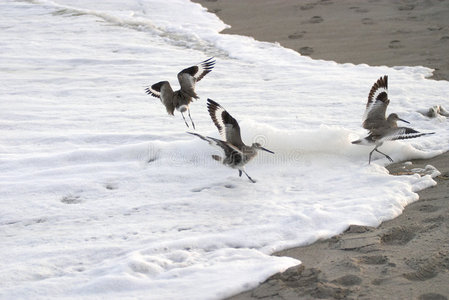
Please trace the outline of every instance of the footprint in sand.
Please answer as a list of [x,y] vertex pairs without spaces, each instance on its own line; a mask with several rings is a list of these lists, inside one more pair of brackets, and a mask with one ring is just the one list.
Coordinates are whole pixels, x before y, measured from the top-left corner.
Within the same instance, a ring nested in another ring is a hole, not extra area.
[[415,5],[411,4],[407,4],[405,5],[399,6],[398,9],[400,11],[410,11],[414,9],[415,7]]
[[406,20],[411,21],[416,21],[421,19],[417,16],[407,16]]
[[298,39],[303,38],[306,33],[306,31],[302,31],[300,32],[296,32],[292,34],[291,34],[287,37],[290,39]]
[[347,274],[349,275],[345,275],[334,280],[331,282],[334,283],[339,284],[345,286],[349,286],[360,285],[362,281],[362,279],[358,276],[351,274]]
[[320,0],[319,4],[322,5],[330,5],[334,3],[332,0]]
[[302,56],[303,55],[307,56],[312,54],[314,52],[313,48],[309,47],[305,46],[307,47],[301,47],[299,50],[299,52]]
[[408,34],[412,33],[412,31],[407,29],[401,29],[397,30],[393,33],[404,34]]
[[421,295],[416,299],[421,300],[447,300],[449,299],[445,296],[440,294],[434,293],[426,293]]
[[403,274],[403,277],[411,281],[424,281],[433,278],[437,276],[439,272],[439,267],[438,265],[443,262],[436,259],[431,259],[427,261],[422,263],[417,266],[413,266],[416,270],[416,271]]
[[383,284],[391,282],[389,278],[376,278],[378,279],[374,279],[370,282],[374,285],[377,285],[378,286]]
[[358,13],[368,13],[369,11],[369,9],[357,7],[356,6],[348,8]]
[[343,232],[346,233],[361,233],[370,232],[374,231],[374,227],[365,226],[357,225],[351,225]]
[[307,3],[309,4],[302,5],[300,6],[300,10],[309,10],[314,8],[315,7],[315,3]]
[[363,18],[362,20],[362,24],[368,25],[372,25],[375,24],[374,20],[370,18]]
[[417,232],[417,228],[405,227],[396,227],[392,228],[381,236],[381,241],[383,244],[390,245],[405,245],[415,237],[415,232]]
[[315,24],[323,22],[323,18],[320,16],[313,16],[308,22],[308,23]]
[[388,47],[392,49],[399,49],[404,47],[399,40],[394,40],[390,41],[390,42]]
[[382,255],[374,255],[372,256],[362,256],[357,258],[358,261],[363,264],[372,265],[380,265],[388,263],[388,259],[386,256]]

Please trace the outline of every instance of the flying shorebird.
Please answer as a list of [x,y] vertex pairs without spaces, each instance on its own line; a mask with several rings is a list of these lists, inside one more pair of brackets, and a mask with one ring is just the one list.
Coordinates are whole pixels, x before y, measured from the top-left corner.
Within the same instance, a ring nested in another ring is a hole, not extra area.
[[226,165],[239,171],[239,176],[241,176],[243,172],[251,182],[256,183],[246,172],[244,166],[257,155],[257,150],[262,150],[273,154],[275,153],[263,147],[258,143],[253,143],[251,147],[244,144],[241,138],[239,123],[220,105],[209,98],[207,104],[209,113],[221,136],[223,137],[224,141],[215,138],[202,136],[200,134],[188,132],[190,134],[195,135],[211,144],[211,145],[219,147],[224,151],[224,158],[217,155],[212,155],[212,158]]
[[195,91],[195,85],[207,74],[212,71],[216,60],[212,57],[198,64],[185,69],[178,73],[177,76],[180,86],[180,90],[174,91],[168,81],[161,81],[150,86],[145,89],[146,93],[160,99],[162,103],[166,108],[168,114],[173,115],[175,109],[181,112],[183,118],[187,127],[189,126],[184,116],[184,112],[187,111],[193,127],[195,130],[195,126],[190,114],[189,104],[195,99],[199,99],[199,97]]
[[370,90],[364,116],[364,120],[362,124],[363,128],[369,130],[369,134],[367,137],[352,142],[353,144],[370,145],[374,144],[375,148],[369,153],[369,163],[370,165],[372,153],[375,151],[383,155],[391,162],[394,161],[387,155],[377,149],[386,141],[414,138],[434,133],[421,133],[411,128],[397,126],[397,121],[401,121],[409,124],[409,122],[401,118],[395,113],[390,114],[386,119],[385,117],[387,107],[390,101],[388,98],[388,76],[384,76],[379,78]]

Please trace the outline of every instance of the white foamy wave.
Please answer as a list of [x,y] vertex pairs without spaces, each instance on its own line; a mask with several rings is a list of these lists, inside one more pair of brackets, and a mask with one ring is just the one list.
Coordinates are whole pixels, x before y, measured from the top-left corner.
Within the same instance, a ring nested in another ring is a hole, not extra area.
[[[81,16],[83,15],[97,17],[106,22],[108,26],[121,26],[135,30],[143,31],[161,38],[167,43],[174,45],[207,52],[214,52],[218,54],[212,41],[217,32],[226,28],[227,26],[213,14],[205,12],[205,9],[197,9],[202,6],[184,0],[178,1],[170,1],[170,3],[163,4],[159,1],[155,0],[139,1],[130,1],[126,2],[120,1],[97,2],[85,1],[61,0],[54,1],[48,0],[41,0],[32,2],[44,4],[57,9],[54,14],[74,16]],[[188,10],[189,14],[188,18],[196,21],[186,25],[185,21],[186,17],[184,11]]]

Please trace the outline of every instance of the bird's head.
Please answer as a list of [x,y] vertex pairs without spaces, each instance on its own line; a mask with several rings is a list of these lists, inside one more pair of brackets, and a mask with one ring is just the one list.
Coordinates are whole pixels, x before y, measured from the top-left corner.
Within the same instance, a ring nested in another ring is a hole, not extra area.
[[265,148],[260,145],[262,144],[255,142],[257,143],[253,143],[252,146],[254,149],[261,150],[268,152],[272,154],[274,154],[274,152]]
[[388,122],[396,125],[396,122],[399,121],[401,121],[409,124],[411,123],[403,119],[399,118],[399,116],[395,113],[393,113],[389,115],[387,119]]

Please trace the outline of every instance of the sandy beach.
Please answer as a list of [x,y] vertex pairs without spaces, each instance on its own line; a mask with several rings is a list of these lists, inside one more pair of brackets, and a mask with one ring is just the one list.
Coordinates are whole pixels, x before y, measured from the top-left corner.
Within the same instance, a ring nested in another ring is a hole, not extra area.
[[[375,228],[353,225],[346,232],[327,240],[319,241],[311,245],[286,250],[273,255],[290,256],[301,260],[302,264],[270,277],[256,288],[230,298],[235,300],[254,299],[405,299],[436,300],[449,298],[449,153],[431,159],[393,164],[388,167],[389,172],[396,175],[419,173],[425,174],[427,165],[435,166],[442,174],[435,178],[437,186],[419,192],[419,200],[407,206],[402,215]],[[332,0],[299,1],[287,0],[194,0],[216,14],[227,24],[232,25],[223,33],[247,35],[261,41],[278,42],[284,46],[316,59],[332,60],[341,63],[398,66],[424,66],[434,69],[433,80],[449,80],[449,0],[411,0],[397,1],[375,0],[364,1]]]

